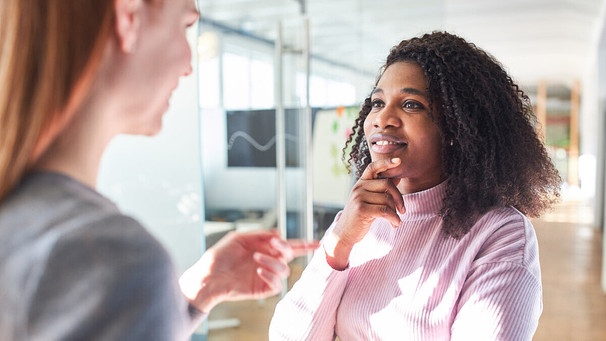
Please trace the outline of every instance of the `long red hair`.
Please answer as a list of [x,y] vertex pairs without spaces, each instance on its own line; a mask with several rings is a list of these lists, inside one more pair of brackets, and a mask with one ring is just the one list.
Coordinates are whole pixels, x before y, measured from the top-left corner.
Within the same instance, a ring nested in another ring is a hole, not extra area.
[[111,37],[114,21],[114,0],[1,0],[0,5],[0,99],[0,201],[10,192],[70,120],[76,107],[86,95],[102,58],[107,41]]

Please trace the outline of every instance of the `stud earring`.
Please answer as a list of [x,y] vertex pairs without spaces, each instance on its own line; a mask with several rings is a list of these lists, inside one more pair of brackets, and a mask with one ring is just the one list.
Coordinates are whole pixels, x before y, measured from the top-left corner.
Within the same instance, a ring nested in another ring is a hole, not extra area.
[[451,139],[449,144],[451,145],[449,146],[453,146],[454,144],[454,143],[453,139]]

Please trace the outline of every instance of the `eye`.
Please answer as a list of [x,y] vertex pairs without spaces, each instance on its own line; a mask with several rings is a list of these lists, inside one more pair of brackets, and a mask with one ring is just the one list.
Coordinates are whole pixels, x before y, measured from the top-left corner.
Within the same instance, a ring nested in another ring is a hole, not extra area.
[[371,107],[374,109],[376,109],[384,107],[384,102],[382,100],[378,99],[373,99],[371,102]]
[[408,100],[404,102],[402,106],[404,109],[413,110],[421,110],[425,108],[424,105],[416,101],[410,100]]

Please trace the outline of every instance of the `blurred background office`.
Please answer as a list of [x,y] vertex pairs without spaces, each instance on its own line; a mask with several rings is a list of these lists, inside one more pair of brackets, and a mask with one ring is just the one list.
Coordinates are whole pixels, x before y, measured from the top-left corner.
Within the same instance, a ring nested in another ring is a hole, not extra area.
[[[192,48],[194,75],[182,80],[173,97],[170,111],[166,114],[163,132],[154,138],[124,136],[114,141],[104,159],[98,188],[147,225],[171,251],[181,271],[194,262],[206,248],[228,231],[277,227],[288,237],[320,238],[347,197],[352,181],[341,159],[341,150],[361,102],[370,91],[387,50],[399,41],[432,30],[447,30],[462,36],[497,57],[532,100],[542,136],[562,177],[562,202],[552,211],[534,222],[539,237],[544,287],[544,310],[535,340],[606,340],[606,263],[603,257],[604,242],[606,101],[606,4],[604,0],[260,0],[198,0],[202,15],[199,23],[188,32]],[[278,297],[262,301],[223,304],[216,308],[193,338],[200,340],[267,340],[267,327]],[[305,259],[293,263],[293,274],[287,284],[291,285],[305,265]]]

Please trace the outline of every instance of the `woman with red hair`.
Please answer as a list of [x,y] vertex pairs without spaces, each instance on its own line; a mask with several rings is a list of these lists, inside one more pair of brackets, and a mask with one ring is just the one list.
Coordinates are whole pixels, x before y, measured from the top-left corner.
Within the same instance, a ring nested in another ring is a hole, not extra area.
[[191,73],[191,51],[184,32],[197,21],[199,16],[194,0],[2,0],[0,6],[0,195],[0,340],[185,340],[215,305],[224,300],[257,299],[278,293],[289,270],[287,263],[300,251],[312,246],[296,246],[281,239],[273,232],[232,233],[207,251],[200,260],[179,279],[168,253],[139,222],[125,215],[109,200],[95,190],[100,160],[107,145],[118,134],[154,135],[160,130],[169,99],[180,78]]

